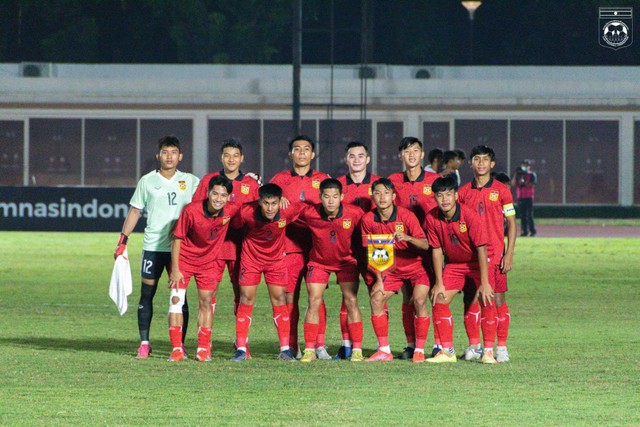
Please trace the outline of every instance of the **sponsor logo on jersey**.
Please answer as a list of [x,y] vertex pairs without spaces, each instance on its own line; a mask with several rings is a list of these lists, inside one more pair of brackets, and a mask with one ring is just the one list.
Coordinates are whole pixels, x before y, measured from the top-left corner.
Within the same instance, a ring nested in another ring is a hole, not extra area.
[[286,219],[280,219],[278,222],[278,226],[279,228],[283,228],[286,227],[287,224]]
[[250,190],[250,186],[247,184],[242,184],[241,187],[241,193],[246,195],[249,194]]
[[227,216],[223,217],[222,221],[222,225],[224,225],[228,223],[230,219],[230,216]]
[[395,231],[398,232],[404,232],[404,226],[402,222],[397,222],[395,225]]
[[186,181],[180,181],[178,182],[179,186],[179,189],[183,191],[184,191],[188,188],[187,187]]
[[499,192],[497,191],[491,191],[489,197],[490,200],[496,202],[494,201],[498,201],[499,197]]
[[467,232],[467,226],[465,222],[460,222],[459,225],[459,230],[462,234],[463,233]]
[[320,187],[320,180],[312,180],[312,187],[316,189],[319,189]]
[[343,228],[346,229],[350,229],[352,224],[352,220],[350,219],[343,219]]
[[432,187],[429,185],[424,185],[423,188],[423,194],[427,195],[431,195],[432,193]]

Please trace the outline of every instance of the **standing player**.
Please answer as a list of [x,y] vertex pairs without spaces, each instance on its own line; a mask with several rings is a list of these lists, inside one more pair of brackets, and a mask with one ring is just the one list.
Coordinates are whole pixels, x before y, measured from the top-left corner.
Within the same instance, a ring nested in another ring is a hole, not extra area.
[[[209,173],[203,177],[194,195],[194,200],[206,200],[209,182],[214,177],[222,175],[233,182],[233,190],[230,194],[230,201],[241,204],[257,200],[260,177],[252,173],[245,174],[239,169],[244,160],[242,144],[233,139],[224,140],[221,150],[221,162],[223,166],[222,171]],[[238,260],[244,230],[231,228],[228,233],[221,251],[221,259],[225,260],[234,293],[234,315],[237,310],[239,299],[239,286],[238,282],[239,266]],[[214,296],[212,303],[214,311],[216,302]]]
[[353,254],[354,232],[357,239],[361,236],[356,232],[359,228],[363,210],[353,205],[341,203],[344,197],[341,183],[336,179],[329,178],[322,181],[320,186],[321,203],[309,206],[301,213],[300,219],[312,232],[312,245],[305,279],[307,287],[309,303],[304,322],[305,350],[300,362],[310,362],[316,359],[316,345],[319,323],[319,313],[324,292],[327,287],[330,274],[335,272],[343,297],[343,305],[346,305],[347,315],[347,327],[352,345],[351,361],[364,361],[362,353],[363,324],[357,300],[359,277],[357,261]]
[[[463,289],[466,280],[472,280],[480,296],[483,316],[482,329],[486,346],[492,347],[496,328],[495,323],[496,311],[493,302],[493,291],[488,279],[488,272],[485,227],[482,218],[469,207],[461,205],[457,202],[458,198],[456,176],[453,174],[436,180],[432,185],[438,207],[427,214],[425,227],[432,252],[435,277],[435,283],[432,288],[433,314],[434,326],[439,332],[439,336],[443,347],[437,355],[426,360],[431,363],[446,363],[457,362],[453,342],[453,319],[449,306],[455,295]],[[483,357],[483,363],[497,363],[490,352],[486,352]],[[444,267],[445,254],[448,259]]]
[[430,282],[422,264],[422,253],[428,249],[428,243],[424,232],[414,214],[410,210],[393,204],[396,197],[393,183],[389,179],[381,178],[372,184],[373,198],[376,208],[364,215],[361,222],[363,241],[368,234],[390,234],[394,235],[395,269],[390,272],[377,273],[369,272],[365,280],[370,289],[371,318],[374,331],[378,340],[378,351],[366,360],[369,361],[393,361],[388,338],[388,318],[383,309],[389,298],[401,289],[412,288],[411,298],[415,308],[414,328],[415,332],[415,349],[412,356],[413,362],[425,362],[424,349],[430,321],[426,305]]
[[[404,137],[401,141],[399,147],[399,157],[403,164],[406,171],[392,174],[388,177],[394,185],[397,194],[396,205],[412,210],[422,225],[427,212],[436,207],[436,203],[430,186],[440,175],[422,169],[421,163],[424,157],[422,141],[414,137]],[[399,357],[403,359],[412,359],[415,346],[415,339],[414,320],[415,314],[411,300],[412,289],[403,289],[402,316],[407,345]],[[425,269],[433,280],[431,258],[428,254],[423,260]]]
[[[346,145],[344,161],[348,168],[348,173],[338,178],[342,185],[344,197],[343,204],[351,204],[360,207],[365,213],[372,209],[371,190],[371,183],[381,177],[367,172],[367,166],[370,162],[370,157],[368,153],[368,147],[361,142],[353,141]],[[347,359],[351,357],[352,344],[347,323],[348,314],[344,299],[343,299],[340,310],[340,324],[343,343],[333,360]],[[367,270],[366,254],[362,251],[358,250],[356,256],[364,256],[364,260],[359,260],[359,264],[363,278]]]
[[[292,139],[289,143],[289,157],[293,164],[293,169],[276,174],[270,182],[276,184],[282,189],[284,198],[293,203],[320,203],[320,182],[330,176],[312,169],[311,163],[315,156],[315,145],[312,139],[307,136],[301,135]],[[288,283],[286,291],[286,297],[291,319],[290,344],[294,351],[298,351],[298,332],[299,310],[298,304],[301,283],[304,276],[309,252],[311,248],[311,236],[308,229],[294,224],[286,230],[286,263],[288,271]],[[320,359],[331,359],[324,344],[324,336],[326,328],[326,309],[323,302],[321,308],[317,347],[317,354]]]
[[240,210],[240,205],[227,202],[233,189],[232,183],[225,176],[219,175],[209,180],[207,201],[197,200],[185,206],[177,222],[172,243],[172,267],[170,275],[169,335],[173,350],[168,361],[177,362],[186,358],[181,342],[183,320],[182,307],[191,277],[195,278],[199,297],[198,320],[198,345],[196,359],[202,362],[211,361],[211,337],[214,311],[214,307],[211,303],[217,292],[217,285],[222,279],[225,263],[221,256],[223,254],[225,238],[231,219]]
[[[158,281],[165,269],[170,273],[171,267],[171,236],[176,222],[182,210],[191,200],[199,181],[194,175],[178,171],[177,167],[183,156],[180,147],[180,141],[174,136],[165,136],[158,141],[158,152],[156,156],[160,163],[160,168],[143,176],[138,183],[130,203],[131,207],[124,223],[122,231],[114,256],[116,258],[124,251],[129,236],[133,231],[144,209],[147,214],[147,221],[144,233],[143,249],[141,265],[141,293],[138,309],[138,326],[141,343],[137,353],[137,358],[147,358],[151,352],[149,333],[153,312],[153,298],[156,292]],[[183,340],[186,335],[188,320],[188,307],[186,298],[182,308],[184,317]]]
[[[504,295],[507,290],[507,273],[512,269],[516,235],[517,235],[513,200],[509,187],[497,181],[491,177],[491,171],[495,166],[495,152],[489,147],[480,144],[472,149],[470,163],[474,176],[473,181],[462,186],[459,191],[460,202],[474,209],[479,215],[484,217],[487,230],[487,250],[489,261],[489,280],[495,290],[495,300],[498,317],[497,329],[498,345],[496,351],[496,361],[501,362],[509,362],[506,344],[510,320],[510,316]],[[464,359],[473,360],[483,357],[479,339],[479,306],[473,292],[465,292],[465,327],[471,343],[472,338],[478,343],[465,350]],[[507,244],[505,248],[504,236],[504,224],[506,218]],[[485,351],[493,352],[493,346]]]
[[273,319],[278,333],[280,348],[279,359],[295,362],[295,356],[289,347],[290,325],[289,309],[286,304],[286,295],[288,270],[285,260],[286,237],[285,231],[298,217],[305,205],[292,203],[287,209],[279,209],[283,191],[279,186],[270,183],[260,187],[258,201],[243,205],[238,218],[234,220],[234,226],[245,226],[246,232],[242,245],[240,261],[240,300],[236,316],[236,340],[237,350],[231,360],[239,362],[248,359],[247,346],[249,330],[252,319],[252,312],[259,282],[264,275],[273,309]]

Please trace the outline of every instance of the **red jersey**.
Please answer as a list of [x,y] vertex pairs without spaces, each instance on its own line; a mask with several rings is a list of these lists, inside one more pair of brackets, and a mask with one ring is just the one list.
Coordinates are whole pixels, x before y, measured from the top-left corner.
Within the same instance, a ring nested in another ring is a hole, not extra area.
[[281,209],[272,221],[265,218],[257,201],[243,205],[239,214],[234,221],[234,226],[244,226],[246,234],[242,244],[241,257],[243,263],[249,263],[260,266],[268,266],[282,260],[285,255],[285,231],[288,226],[297,219],[304,205],[298,204],[292,204],[286,209]]
[[343,204],[352,204],[361,208],[365,212],[369,211],[373,208],[371,184],[381,177],[368,172],[361,183],[355,183],[351,178],[349,174],[347,174],[337,178],[341,183],[343,187],[342,191],[344,195]]
[[[229,197],[229,201],[240,204],[248,203],[258,199],[258,192],[259,186],[256,180],[241,173],[235,179],[231,180],[233,186],[233,190]],[[220,259],[229,260],[236,260],[241,248],[241,245],[244,234],[243,230],[231,228],[228,232],[222,250],[222,255]],[[193,200],[207,200],[208,187],[211,179],[220,175],[224,175],[224,171],[213,172],[206,175],[202,178],[193,197]]]
[[515,210],[513,206],[513,199],[510,189],[504,184],[491,178],[483,187],[479,188],[476,185],[475,180],[465,184],[458,190],[459,202],[469,207],[484,219],[484,222],[487,229],[487,250],[490,263],[496,264],[500,263],[505,249],[504,236],[504,218],[515,215]]
[[[361,222],[361,230],[363,242],[366,236],[372,234],[393,234],[396,232],[402,232],[415,238],[426,238],[424,231],[415,215],[408,209],[398,206],[394,206],[393,212],[388,222],[381,219],[377,209],[374,209],[363,215]],[[422,252],[412,245],[404,241],[400,242],[396,241],[394,245],[395,267],[393,273],[402,276],[411,276],[422,270]]]
[[423,170],[416,180],[412,181],[407,177],[406,172],[398,172],[389,176],[389,180],[394,184],[397,196],[395,201],[396,205],[409,209],[414,213],[420,222],[422,224],[428,212],[437,206],[431,186],[434,181],[442,175]]
[[210,214],[207,207],[207,201],[197,200],[185,206],[178,220],[173,233],[175,237],[182,240],[180,247],[180,260],[192,266],[202,266],[210,264],[215,260],[222,259],[222,246],[231,220],[239,211],[240,205],[229,202],[224,207],[215,217]]
[[359,241],[359,233],[360,221],[365,212],[356,206],[342,203],[336,217],[332,219],[328,218],[321,203],[307,206],[300,216],[300,220],[310,229],[312,236],[312,246],[309,257],[310,262],[315,262],[327,267],[338,267],[343,264],[356,261],[353,252],[353,243],[354,231]]
[[[284,171],[277,174],[271,179],[270,183],[276,184],[282,188],[283,196],[292,203],[301,203],[301,202],[313,204],[320,202],[320,184],[324,179],[329,178],[329,175],[310,169],[308,173],[302,176],[297,174],[294,170]],[[311,245],[311,238],[308,230],[296,225],[292,227],[287,227],[287,238],[286,253],[292,253],[309,252]]]
[[438,207],[428,212],[425,222],[429,244],[433,248],[442,248],[447,260],[447,264],[470,263],[478,263],[477,247],[486,245],[487,241],[484,223],[481,217],[468,207],[456,203],[456,212],[451,220],[447,220]]

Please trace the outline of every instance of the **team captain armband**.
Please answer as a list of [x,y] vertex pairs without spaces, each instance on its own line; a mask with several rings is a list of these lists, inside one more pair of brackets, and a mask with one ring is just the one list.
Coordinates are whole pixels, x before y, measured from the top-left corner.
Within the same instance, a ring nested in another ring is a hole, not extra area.
[[505,217],[514,216],[516,213],[513,204],[510,203],[510,204],[503,205],[503,213]]

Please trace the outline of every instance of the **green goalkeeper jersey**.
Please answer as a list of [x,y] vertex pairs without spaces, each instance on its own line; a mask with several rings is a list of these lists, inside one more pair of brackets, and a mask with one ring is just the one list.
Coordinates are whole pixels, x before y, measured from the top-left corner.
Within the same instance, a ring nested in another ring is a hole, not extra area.
[[143,176],[138,183],[135,191],[130,201],[130,205],[135,208],[146,211],[146,225],[144,233],[143,249],[147,251],[164,252],[171,252],[171,240],[174,227],[184,206],[190,202],[199,182],[199,178],[189,173],[177,171],[171,179],[166,179],[156,170]]

